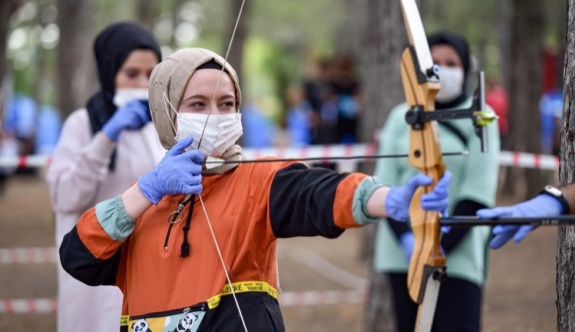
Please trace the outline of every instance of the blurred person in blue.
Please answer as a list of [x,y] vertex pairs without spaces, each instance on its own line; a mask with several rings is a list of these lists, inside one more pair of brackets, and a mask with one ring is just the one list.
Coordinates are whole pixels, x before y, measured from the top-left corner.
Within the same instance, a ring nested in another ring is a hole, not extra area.
[[335,72],[332,83],[333,90],[337,97],[337,108],[338,112],[337,127],[337,131],[338,143],[343,144],[352,144],[358,142],[358,129],[359,117],[361,113],[361,86],[358,80],[357,81],[352,57],[348,55],[342,55],[337,61]]
[[38,107],[36,102],[32,97],[21,94],[15,94],[8,102],[7,111],[5,115],[5,130],[11,133],[18,140],[18,155],[28,155],[34,153],[34,144],[37,126],[38,113]]
[[542,149],[544,153],[550,153],[554,155],[559,155],[560,151],[560,140],[559,140],[562,117],[563,103],[563,98],[562,91],[558,89],[554,89],[544,93],[540,100]]
[[[120,22],[107,27],[95,38],[94,49],[101,91],[94,94],[88,101],[85,108],[74,111],[65,121],[46,176],[53,208],[56,214],[56,246],[60,246],[64,235],[73,229],[80,215],[98,202],[118,195],[159,162],[166,152],[161,145],[151,119],[148,103],[148,87],[149,77],[154,66],[161,61],[160,47],[151,33],[136,23]],[[74,279],[59,266],[58,273],[58,298],[57,325],[58,331],[119,331],[122,300],[122,293],[115,287],[90,287]]]
[[256,104],[252,102],[242,106],[242,120],[241,118],[242,125],[245,129],[242,146],[249,148],[265,148],[274,146],[277,133],[277,128],[273,121],[270,120]]
[[[8,129],[4,121],[6,113],[7,103],[5,99],[4,92],[0,84],[0,159],[4,158],[8,159],[13,158],[17,158],[18,154],[18,145],[15,137],[12,131]],[[0,196],[4,193],[7,181],[7,179],[16,171],[16,167],[0,165]]]
[[311,124],[313,113],[311,106],[304,98],[303,91],[300,86],[291,86],[286,92],[286,102],[288,109],[286,116],[286,128],[289,138],[290,146],[297,147],[301,147],[310,145],[312,140],[312,131]]
[[35,141],[35,153],[41,155],[52,155],[58,141],[62,123],[59,113],[53,106],[43,105],[40,109],[37,123],[37,127]]
[[[330,128],[332,124],[335,126],[336,122],[331,119],[324,109],[324,105],[328,98],[328,93],[332,90],[333,61],[327,58],[323,58],[316,61],[307,76],[303,79],[302,83],[303,97],[312,109],[310,122],[311,138],[311,144],[322,144],[335,143],[337,139],[329,137],[333,134],[334,138],[336,134],[336,127]],[[335,120],[337,120],[337,110],[334,105]]]
[[[447,257],[447,279],[441,286],[432,331],[480,332],[483,287],[487,276],[488,260],[486,248],[490,237],[490,227],[455,228],[442,236],[441,246]],[[438,121],[441,146],[442,151],[469,151],[469,155],[443,158],[446,166],[453,176],[449,189],[449,214],[472,216],[478,209],[493,206],[495,202],[498,171],[499,137],[497,124],[487,126],[489,153],[481,153],[479,139],[470,120]],[[388,218],[389,223],[379,223],[375,247],[374,262],[375,277],[386,272],[391,282],[396,325],[399,332],[414,331],[418,307],[409,296],[407,286],[407,272],[415,241],[408,223],[401,223]],[[465,38],[452,33],[442,32],[429,36],[428,40],[433,62],[439,66],[441,87],[436,97],[435,107],[438,112],[449,109],[463,109],[472,106],[472,97],[469,92],[471,65],[470,49]],[[405,120],[407,104],[402,103],[392,110],[380,135],[378,154],[406,154],[409,149],[409,126]],[[418,172],[416,168],[409,166],[405,159],[378,159],[374,175],[381,178],[387,186],[401,183]]]

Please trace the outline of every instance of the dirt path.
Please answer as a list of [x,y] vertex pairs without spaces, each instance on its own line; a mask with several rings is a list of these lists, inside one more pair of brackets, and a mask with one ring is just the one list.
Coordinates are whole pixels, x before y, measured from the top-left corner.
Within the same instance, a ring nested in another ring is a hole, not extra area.
[[[546,228],[533,233],[522,243],[491,252],[490,277],[485,296],[483,327],[485,332],[522,331],[554,331],[556,318],[555,299],[555,275],[556,229]],[[345,291],[365,281],[367,266],[357,259],[360,236],[359,230],[351,230],[335,241],[318,238],[300,238],[281,241],[278,254],[282,291],[287,293],[310,291]],[[54,236],[53,219],[44,182],[36,176],[12,178],[8,185],[7,190],[0,200],[0,248],[27,247],[54,247]],[[363,303],[310,305],[297,305],[305,300],[301,298],[282,308],[288,331],[346,332],[361,331]],[[41,264],[0,264],[0,299],[27,298],[54,298],[56,294],[56,271],[54,263]],[[0,331],[27,332],[35,331],[48,332],[55,331],[55,314],[5,314],[0,312]],[[317,294],[309,299],[319,298]]]

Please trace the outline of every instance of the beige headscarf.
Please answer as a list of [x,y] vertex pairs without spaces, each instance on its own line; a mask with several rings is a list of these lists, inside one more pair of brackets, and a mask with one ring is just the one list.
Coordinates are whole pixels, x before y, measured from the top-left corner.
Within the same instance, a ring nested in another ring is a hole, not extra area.
[[[189,80],[198,67],[212,60],[223,66],[233,82],[236,90],[236,106],[239,113],[241,102],[241,92],[237,75],[234,69],[219,55],[211,51],[200,48],[187,48],[176,52],[155,66],[151,74],[149,86],[149,98],[151,117],[159,136],[160,141],[164,148],[169,149],[177,142],[175,138],[176,133],[172,124],[176,122],[176,112],[164,100],[164,94],[169,102],[176,110],[179,108],[183,93]],[[222,159],[229,161],[244,160],[240,145],[235,145],[224,152]],[[235,164],[224,164],[220,166],[204,170],[203,174],[221,174],[239,165]]]

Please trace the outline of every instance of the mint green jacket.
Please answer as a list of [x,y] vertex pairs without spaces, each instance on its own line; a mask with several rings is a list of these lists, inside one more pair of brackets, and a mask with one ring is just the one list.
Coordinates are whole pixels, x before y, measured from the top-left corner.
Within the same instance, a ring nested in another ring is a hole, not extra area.
[[[456,203],[467,199],[491,207],[495,203],[499,165],[498,160],[500,148],[498,124],[495,122],[487,126],[489,151],[485,154],[480,152],[480,140],[475,134],[471,119],[449,121],[467,138],[467,146],[456,134],[440,125],[438,125],[442,152],[452,152],[469,151],[467,156],[446,156],[442,159],[453,176],[448,190],[450,203],[449,212],[451,214]],[[473,227],[455,248],[447,255],[447,276],[463,279],[482,287],[486,279],[488,266],[488,243],[490,236],[490,227]],[[375,270],[380,272],[407,273],[409,262],[405,259],[397,239],[386,221],[379,223],[375,248],[374,265]],[[409,129],[404,117],[407,107],[405,103],[395,107],[390,114],[380,137],[378,154],[404,154],[408,152],[409,144]],[[379,159],[376,165],[375,174],[385,185],[403,185],[411,177],[418,173],[417,169],[408,165],[407,158],[396,158],[394,159]],[[465,108],[471,105],[470,98],[455,108]]]

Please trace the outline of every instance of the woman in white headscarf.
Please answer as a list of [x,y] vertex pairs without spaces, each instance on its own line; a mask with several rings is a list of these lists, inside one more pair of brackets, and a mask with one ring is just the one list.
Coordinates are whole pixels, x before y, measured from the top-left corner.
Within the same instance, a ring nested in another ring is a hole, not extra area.
[[[422,174],[412,177],[404,187],[385,187],[377,179],[358,173],[342,174],[326,169],[309,169],[302,163],[280,161],[244,163],[241,147],[234,144],[242,133],[240,113],[241,95],[237,76],[233,68],[218,55],[205,49],[193,48],[176,52],[154,68],[150,83],[150,102],[153,120],[163,145],[170,150],[162,161],[121,195],[98,204],[83,215],[74,229],[67,234],[60,248],[61,260],[65,269],[76,278],[90,285],[116,285],[124,292],[123,330],[173,331],[183,326],[192,331],[285,331],[278,301],[278,273],[276,259],[277,238],[304,236],[337,237],[347,228],[368,224],[388,215],[405,221],[411,196],[418,186],[431,184],[431,179]],[[422,200],[422,207],[440,212],[447,203],[446,187],[451,179],[448,172]]]

